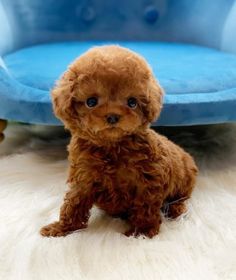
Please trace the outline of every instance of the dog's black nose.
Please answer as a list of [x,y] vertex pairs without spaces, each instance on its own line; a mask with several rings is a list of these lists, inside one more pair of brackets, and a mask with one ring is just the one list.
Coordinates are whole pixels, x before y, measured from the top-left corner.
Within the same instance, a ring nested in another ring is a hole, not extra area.
[[107,122],[110,124],[115,124],[119,121],[120,117],[121,116],[114,114],[110,114],[112,115],[108,115],[107,118]]

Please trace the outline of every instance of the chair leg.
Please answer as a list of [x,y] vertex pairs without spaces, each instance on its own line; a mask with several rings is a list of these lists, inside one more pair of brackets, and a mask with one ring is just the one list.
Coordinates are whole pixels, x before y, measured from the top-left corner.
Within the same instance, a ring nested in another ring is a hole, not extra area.
[[4,139],[4,135],[3,132],[7,125],[7,121],[5,120],[1,120],[0,118],[0,141],[1,143]]

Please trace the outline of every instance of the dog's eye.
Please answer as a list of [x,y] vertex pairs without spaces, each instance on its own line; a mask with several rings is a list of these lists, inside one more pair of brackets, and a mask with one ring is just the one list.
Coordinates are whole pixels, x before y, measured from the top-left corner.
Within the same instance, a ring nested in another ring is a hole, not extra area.
[[98,102],[98,98],[96,97],[91,97],[87,99],[86,102],[87,107],[92,108],[90,107],[95,107],[96,106]]
[[135,109],[137,105],[137,101],[136,98],[132,97],[130,97],[127,102],[127,104],[129,107],[134,109],[134,107]]

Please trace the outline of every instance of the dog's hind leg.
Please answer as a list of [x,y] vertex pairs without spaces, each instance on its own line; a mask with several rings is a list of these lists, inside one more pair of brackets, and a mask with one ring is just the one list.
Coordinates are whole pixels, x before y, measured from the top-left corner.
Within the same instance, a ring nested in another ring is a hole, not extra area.
[[186,200],[189,199],[194,187],[196,179],[195,177],[189,176],[186,180],[185,184],[180,188],[177,189],[176,193],[167,197],[161,209],[165,216],[169,218],[174,219],[176,218],[187,211],[187,209],[185,203]]

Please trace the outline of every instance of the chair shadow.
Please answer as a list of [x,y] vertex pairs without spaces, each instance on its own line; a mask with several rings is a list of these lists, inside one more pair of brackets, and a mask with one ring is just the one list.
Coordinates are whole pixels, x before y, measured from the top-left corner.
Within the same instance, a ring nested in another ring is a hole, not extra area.
[[63,160],[67,158],[67,146],[69,142],[70,138],[69,132],[65,131],[63,127],[49,126],[34,125],[22,124],[15,124],[13,123],[9,125],[4,133],[5,137],[4,141],[0,145],[0,158],[3,157],[15,154],[21,154],[25,153],[32,152],[36,155],[48,161]]
[[163,135],[164,135],[190,153],[194,158],[199,166],[200,170],[207,167],[208,170],[227,169],[231,166],[236,164],[236,124],[223,124],[209,125],[182,127],[155,127],[154,130]]
[[[157,132],[168,137],[171,140],[182,147],[194,157],[201,170],[201,166],[205,167],[206,165],[209,170],[226,169],[231,166],[236,164],[236,124],[218,124],[216,125],[210,125],[183,127],[154,127],[153,129]],[[70,140],[70,135],[63,127],[28,125],[11,124],[7,127],[5,140],[0,145],[0,158],[6,156],[14,154],[18,154],[27,152],[31,152],[49,162],[66,159],[68,154],[67,150],[67,146]]]

